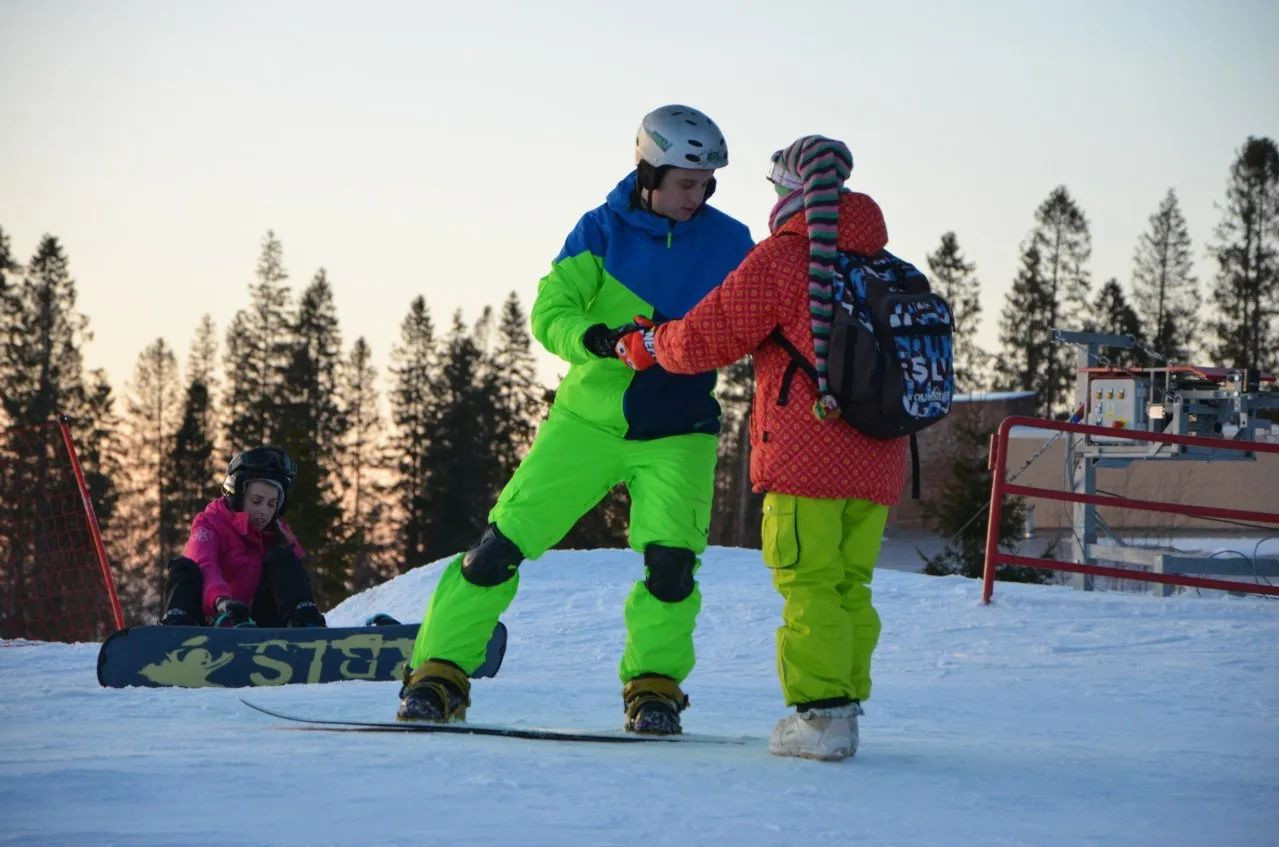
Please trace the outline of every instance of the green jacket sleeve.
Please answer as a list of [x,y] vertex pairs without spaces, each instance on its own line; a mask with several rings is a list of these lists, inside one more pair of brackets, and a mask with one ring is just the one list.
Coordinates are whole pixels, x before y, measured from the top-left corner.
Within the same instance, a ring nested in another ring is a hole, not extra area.
[[582,339],[587,328],[600,321],[590,316],[589,311],[602,286],[604,278],[602,259],[587,251],[555,261],[551,270],[539,283],[538,294],[531,311],[531,323],[534,336],[549,351],[572,364],[586,363],[597,358],[584,347]]

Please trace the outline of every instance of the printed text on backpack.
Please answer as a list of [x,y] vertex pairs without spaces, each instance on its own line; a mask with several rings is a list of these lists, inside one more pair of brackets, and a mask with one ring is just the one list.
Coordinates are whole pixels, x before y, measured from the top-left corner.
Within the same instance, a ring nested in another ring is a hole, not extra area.
[[[829,387],[839,403],[842,418],[865,434],[881,439],[913,434],[942,419],[949,411],[954,388],[951,310],[943,298],[931,291],[926,277],[912,265],[884,250],[872,258],[840,252],[834,281],[835,305],[828,357]],[[791,355],[794,367],[802,368],[815,381],[816,369],[778,330],[772,335]]]

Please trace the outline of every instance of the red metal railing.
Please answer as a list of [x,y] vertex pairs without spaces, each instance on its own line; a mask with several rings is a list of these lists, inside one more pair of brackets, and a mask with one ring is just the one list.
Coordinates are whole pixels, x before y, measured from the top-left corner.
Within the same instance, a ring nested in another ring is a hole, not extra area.
[[992,595],[996,570],[1001,565],[1012,565],[1182,586],[1273,595],[1279,595],[1279,586],[1179,575],[1158,573],[1029,557],[1002,552],[998,548],[998,537],[1004,496],[1010,495],[1203,517],[1253,521],[1279,525],[1279,513],[1251,511],[1063,491],[1009,483],[1005,478],[1008,440],[1011,428],[1019,426],[1112,438],[1119,436],[1132,440],[1205,447],[1223,450],[1279,454],[1279,444],[1159,433],[1133,429],[1125,430],[1012,415],[1003,421],[994,437],[990,462],[992,480],[983,581],[982,602],[988,604]]

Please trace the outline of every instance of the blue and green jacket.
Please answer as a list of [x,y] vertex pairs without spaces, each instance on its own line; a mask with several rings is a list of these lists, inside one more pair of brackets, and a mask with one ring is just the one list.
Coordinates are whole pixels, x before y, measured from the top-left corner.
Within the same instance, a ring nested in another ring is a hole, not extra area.
[[746,225],[705,204],[688,222],[675,222],[648,211],[634,202],[636,177],[633,171],[611,191],[604,204],[584,214],[568,237],[549,274],[541,280],[531,315],[533,334],[550,351],[572,365],[556,393],[555,407],[627,439],[649,439],[685,433],[718,433],[720,408],[714,397],[715,371],[692,375],[671,375],[657,366],[637,374],[616,359],[599,359],[583,346],[584,331],[598,322],[616,328],[642,315],[656,322],[681,317],[735,269],[753,245]]

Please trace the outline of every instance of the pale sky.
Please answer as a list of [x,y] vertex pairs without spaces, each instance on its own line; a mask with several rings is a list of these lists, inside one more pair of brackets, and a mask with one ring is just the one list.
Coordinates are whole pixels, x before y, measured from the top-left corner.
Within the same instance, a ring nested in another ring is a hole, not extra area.
[[[324,266],[334,290],[345,347],[363,334],[383,368],[411,299],[422,293],[442,330],[459,307],[468,322],[515,290],[527,308],[567,233],[633,166],[634,131],[645,111],[677,101],[705,110],[726,133],[731,156],[712,204],[743,220],[761,240],[774,195],[763,177],[770,153],[806,133],[844,139],[856,156],[850,187],[875,197],[886,213],[892,251],[921,265],[950,229],[983,282],[983,343],[994,349],[998,317],[1036,208],[1058,184],[1065,184],[1091,224],[1093,289],[1114,275],[1128,288],[1136,242],[1169,187],[1176,189],[1194,242],[1197,275],[1205,289],[1216,273],[1205,249],[1218,222],[1230,165],[1248,135],[1279,137],[1279,2],[1254,2],[849,2],[529,3],[77,2],[0,0],[0,222],[19,261],[27,262],[45,232],[62,240],[94,338],[84,349],[87,367],[105,367],[119,397],[143,347],[162,335],[184,360],[201,314],[210,312],[222,337],[236,309],[245,307],[263,235],[276,231],[295,294]],[[552,385],[567,367],[547,355],[541,373]]]

